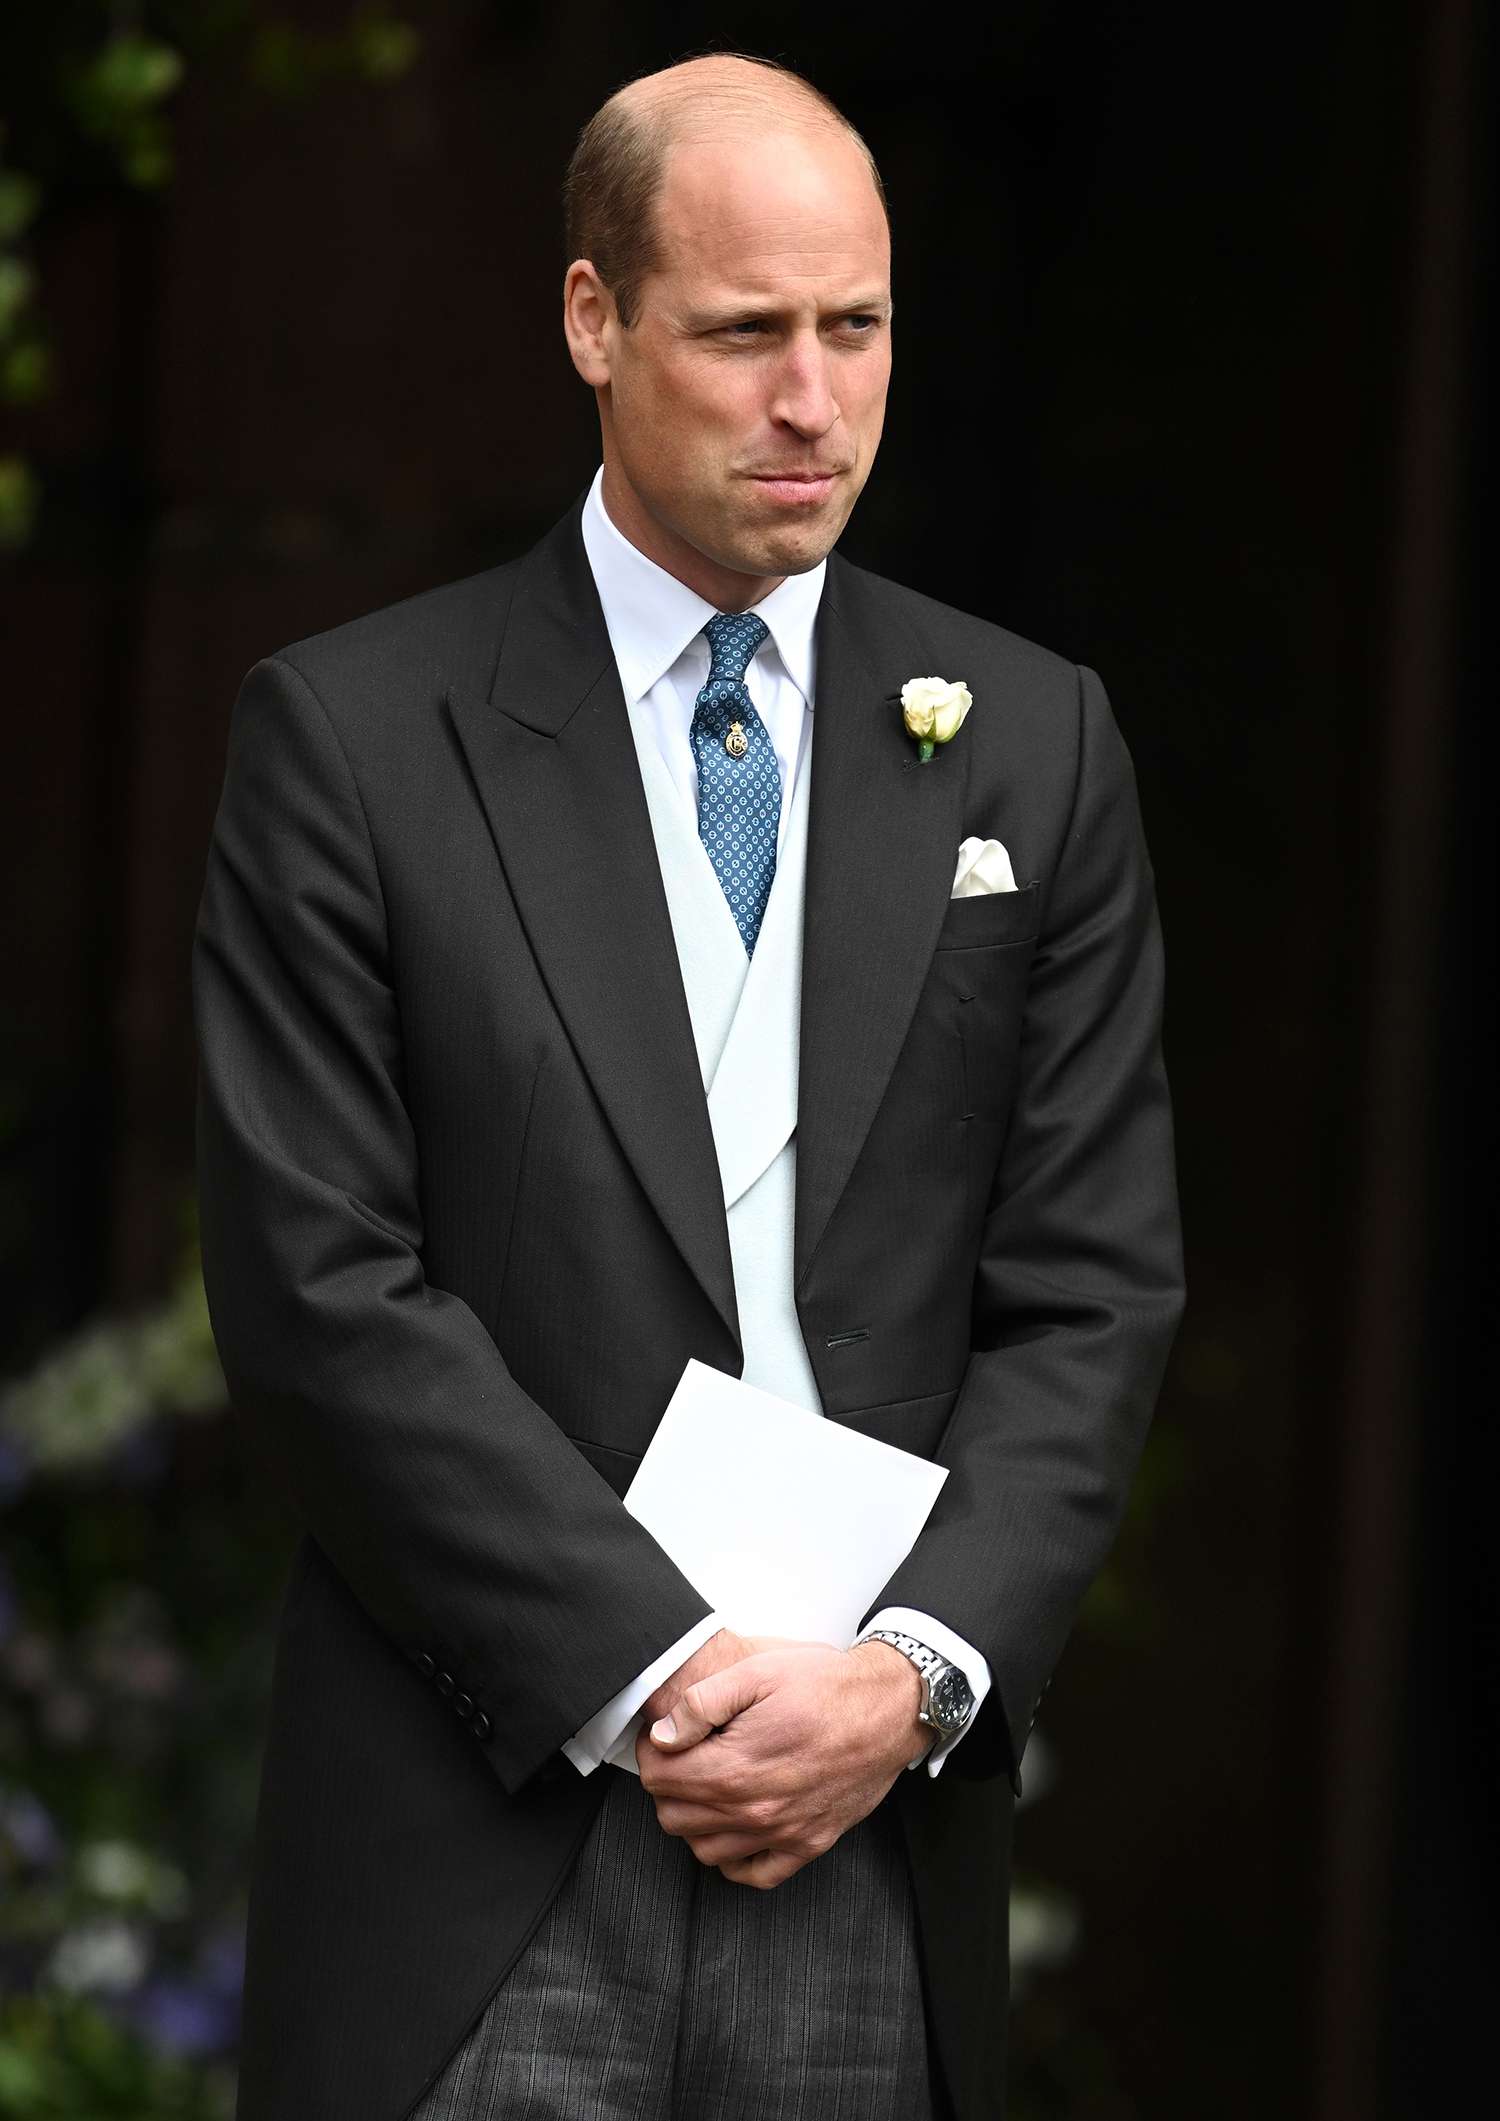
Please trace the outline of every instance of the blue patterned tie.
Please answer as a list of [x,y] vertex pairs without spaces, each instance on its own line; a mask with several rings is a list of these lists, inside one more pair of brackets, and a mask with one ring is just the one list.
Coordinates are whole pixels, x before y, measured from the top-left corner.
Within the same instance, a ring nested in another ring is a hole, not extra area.
[[714,615],[703,630],[709,644],[711,661],[708,681],[698,695],[690,735],[697,766],[699,834],[720,882],[749,956],[753,951],[773,883],[781,799],[780,772],[772,741],[751,700],[744,678],[749,662],[768,635],[766,624],[752,613]]

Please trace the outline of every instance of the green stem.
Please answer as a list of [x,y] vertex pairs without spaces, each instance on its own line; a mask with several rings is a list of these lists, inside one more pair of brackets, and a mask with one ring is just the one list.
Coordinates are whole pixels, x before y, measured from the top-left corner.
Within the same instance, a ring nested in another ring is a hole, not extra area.
[[927,762],[933,757],[936,746],[933,739],[920,739],[918,743],[918,757],[920,762]]

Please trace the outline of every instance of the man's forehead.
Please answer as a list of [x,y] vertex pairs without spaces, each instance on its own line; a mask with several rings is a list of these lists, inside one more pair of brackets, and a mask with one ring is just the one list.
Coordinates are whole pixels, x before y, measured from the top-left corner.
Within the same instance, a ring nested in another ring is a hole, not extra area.
[[885,225],[875,178],[856,141],[841,128],[796,128],[774,137],[755,137],[735,129],[714,137],[691,137],[672,142],[665,154],[658,206],[666,217],[692,223],[707,234],[727,224],[742,225],[764,217],[821,220]]
[[661,266],[699,289],[708,287],[738,299],[784,294],[788,278],[848,281],[848,294],[876,292],[889,273],[889,237],[883,210],[863,160],[814,173],[810,164],[776,167],[773,156],[749,156],[741,169],[716,146],[693,167],[668,165],[657,214]]

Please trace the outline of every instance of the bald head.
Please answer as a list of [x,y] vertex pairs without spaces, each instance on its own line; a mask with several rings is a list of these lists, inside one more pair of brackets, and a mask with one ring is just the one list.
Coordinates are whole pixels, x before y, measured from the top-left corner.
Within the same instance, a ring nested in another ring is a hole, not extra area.
[[564,180],[568,260],[588,258],[612,295],[621,325],[629,329],[638,314],[642,283],[661,261],[657,207],[671,154],[679,146],[702,142],[762,140],[780,133],[831,137],[858,150],[884,212],[884,193],[875,163],[865,142],[834,104],[808,81],[771,61],[735,54],[713,54],[691,59],[632,81],[613,94],[583,129]]
[[606,104],[676,137],[715,136],[729,126],[763,131],[776,123],[853,130],[834,104],[808,81],[773,61],[739,54],[711,54],[689,59],[626,84]]

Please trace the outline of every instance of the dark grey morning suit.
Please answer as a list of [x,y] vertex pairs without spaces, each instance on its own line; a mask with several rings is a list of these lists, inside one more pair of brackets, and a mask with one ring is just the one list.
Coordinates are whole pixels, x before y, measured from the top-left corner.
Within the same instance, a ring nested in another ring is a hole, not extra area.
[[[606,1796],[575,1866],[497,1995],[413,2120],[622,2121],[849,2114],[853,2121],[920,2121],[931,2112],[915,1913],[895,1814],[884,1807],[800,1877],[767,1896],[704,1871],[684,1845],[663,1836],[635,1777],[605,1765]],[[797,1043],[808,812],[817,764],[809,745],[792,787],[784,791],[772,742],[743,680],[768,627],[749,615],[710,621],[711,668],[692,723],[700,802],[696,815],[674,783],[648,716],[630,716],[635,747],[720,1167],[746,1379],[815,1411],[819,1403],[792,1299]],[[739,758],[724,743],[734,716],[750,738]]]
[[[195,948],[204,1268],[233,1402],[280,1466],[306,1530],[284,1603],[257,1828],[245,1998],[240,2121],[398,2121],[438,2082],[588,1849],[606,1778],[577,1776],[559,1745],[707,1608],[619,1499],[688,1356],[738,1375],[742,1355],[718,1167],[631,734],[574,511],[527,557],[297,644],[252,671],[238,701]],[[908,1860],[929,2038],[944,2097],[964,2121],[1002,2112],[1011,1793],[1038,1698],[1117,1523],[1182,1301],[1169,1111],[1159,1044],[1162,952],[1129,762],[1095,675],[832,557],[818,620],[817,760],[809,829],[801,1019],[794,1284],[798,1319],[826,1414],[951,1468],[928,1529],[877,1600],[938,1614],[988,1657],[994,1688],[941,1777],[901,1775],[886,1802]],[[919,768],[895,703],[905,678],[937,672],[968,683],[975,705],[955,741]],[[969,833],[1005,841],[1021,890],[951,902],[955,849]]]

